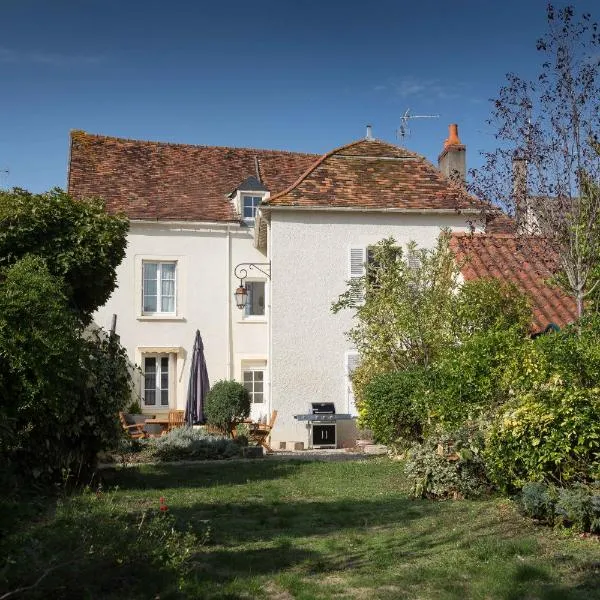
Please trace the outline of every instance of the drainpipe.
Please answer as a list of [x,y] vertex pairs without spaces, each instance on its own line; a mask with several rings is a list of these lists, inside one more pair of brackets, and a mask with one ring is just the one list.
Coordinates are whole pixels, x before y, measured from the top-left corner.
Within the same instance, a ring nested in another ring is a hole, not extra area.
[[231,248],[231,233],[230,226],[228,223],[227,228],[227,241],[226,264],[226,283],[227,297],[226,308],[227,312],[226,319],[226,350],[227,354],[226,359],[226,379],[232,379],[232,361],[231,357],[232,353],[232,319],[231,321],[232,303],[231,299],[232,297],[231,274],[232,263]]

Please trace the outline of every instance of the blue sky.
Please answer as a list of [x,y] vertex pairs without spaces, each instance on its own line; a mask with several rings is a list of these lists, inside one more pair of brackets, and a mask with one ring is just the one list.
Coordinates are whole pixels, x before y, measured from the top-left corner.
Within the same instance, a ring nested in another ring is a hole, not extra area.
[[[407,146],[436,162],[450,122],[457,122],[470,167],[480,164],[479,151],[494,148],[493,130],[484,122],[489,115],[489,98],[494,97],[509,70],[528,76],[535,75],[540,58],[534,44],[545,29],[545,0],[363,1],[288,1],[216,2],[168,0],[3,0],[0,7],[0,171],[0,187],[20,186],[37,192],[66,184],[69,130],[73,129],[124,137],[198,144],[282,149],[320,153],[364,136],[366,123],[372,124],[375,137]],[[406,108],[414,114],[440,114],[440,119],[415,119],[410,122],[410,135],[399,141],[396,132]],[[579,0],[576,5],[600,16],[593,0]]]

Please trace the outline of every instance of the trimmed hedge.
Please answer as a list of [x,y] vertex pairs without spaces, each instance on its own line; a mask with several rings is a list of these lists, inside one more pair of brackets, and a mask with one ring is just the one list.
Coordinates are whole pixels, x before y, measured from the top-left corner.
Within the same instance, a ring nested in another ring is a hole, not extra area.
[[240,382],[229,380],[225,380],[215,383],[207,396],[205,411],[208,423],[226,432],[231,432],[235,422],[242,420],[248,417],[250,413],[250,397],[248,392]]

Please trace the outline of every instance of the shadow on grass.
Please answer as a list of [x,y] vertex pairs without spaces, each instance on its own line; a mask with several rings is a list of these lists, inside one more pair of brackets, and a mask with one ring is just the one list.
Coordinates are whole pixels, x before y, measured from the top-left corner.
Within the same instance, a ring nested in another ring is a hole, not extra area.
[[250,463],[241,461],[220,461],[175,465],[142,465],[124,468],[104,469],[101,473],[102,481],[109,486],[118,486],[122,489],[139,490],[155,490],[185,488],[191,487],[198,488],[206,488],[223,485],[244,485],[253,481],[271,480],[288,477],[296,472],[301,465],[307,464],[307,460],[297,461],[267,461],[257,460]]

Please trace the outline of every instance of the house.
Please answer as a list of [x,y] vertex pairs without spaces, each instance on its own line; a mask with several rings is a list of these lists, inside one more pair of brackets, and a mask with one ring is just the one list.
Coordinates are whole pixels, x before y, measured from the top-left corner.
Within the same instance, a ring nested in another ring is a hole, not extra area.
[[[210,380],[238,379],[251,391],[253,419],[264,418],[275,408],[279,416],[271,437],[275,446],[301,442],[306,447],[317,442],[311,425],[294,417],[309,413],[313,402],[333,402],[337,414],[356,414],[348,375],[357,359],[344,334],[351,326],[351,314],[331,314],[330,305],[345,288],[347,280],[363,274],[369,246],[390,235],[403,244],[413,240],[423,247],[433,247],[442,226],[453,229],[457,251],[473,252],[463,244],[468,232],[482,235],[481,204],[464,192],[459,180],[465,176],[465,146],[460,143],[456,126],[452,126],[436,168],[423,157],[401,147],[368,136],[319,156],[292,152],[186,145],[138,141],[72,131],[67,188],[75,198],[102,196],[109,211],[123,211],[130,219],[127,256],[118,269],[118,288],[94,319],[106,328],[116,313],[120,338],[131,359],[142,368],[139,387],[144,412],[156,414],[171,408],[184,408],[194,332],[201,330]],[[325,442],[340,446],[354,444],[355,421],[339,419],[334,439]],[[246,302],[243,311],[236,307],[234,292],[242,286]]]

